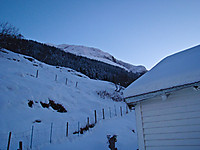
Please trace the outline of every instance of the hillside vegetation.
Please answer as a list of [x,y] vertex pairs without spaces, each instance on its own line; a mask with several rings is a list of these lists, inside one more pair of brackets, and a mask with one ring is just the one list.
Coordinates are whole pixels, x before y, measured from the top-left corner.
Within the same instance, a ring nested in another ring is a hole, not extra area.
[[96,79],[113,82],[114,83],[119,84],[125,87],[126,87],[135,80],[143,74],[144,73],[137,73],[129,72],[122,68],[104,63],[99,61],[90,59],[85,57],[75,55],[71,53],[65,52],[55,47],[51,46],[31,40],[24,39],[22,38],[18,38],[14,36],[0,34],[0,47],[10,50],[14,52],[30,56],[40,61],[50,65],[66,67],[71,68],[86,75],[90,78],[92,79]]

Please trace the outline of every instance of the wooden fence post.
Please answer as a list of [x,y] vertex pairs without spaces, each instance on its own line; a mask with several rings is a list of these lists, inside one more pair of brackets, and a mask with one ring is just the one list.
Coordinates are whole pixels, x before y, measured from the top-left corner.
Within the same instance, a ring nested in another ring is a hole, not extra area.
[[78,135],[79,137],[79,132],[80,126],[80,122],[78,122]]
[[126,114],[128,114],[128,106],[126,104]]
[[96,110],[94,110],[95,116],[95,125],[97,122],[97,117]]
[[8,142],[7,149],[8,150],[9,150],[10,146],[11,136],[11,132],[9,132]]
[[67,77],[66,80],[65,84],[67,85]]
[[104,109],[102,109],[103,117],[104,120],[105,118]]
[[22,141],[20,141],[19,144],[19,150],[22,150]]
[[67,121],[66,130],[66,137],[68,137],[69,131],[69,123]]
[[36,78],[38,78],[39,71],[37,70],[36,74]]
[[87,125],[89,128],[89,117],[87,117]]
[[55,81],[57,81],[57,73],[55,76]]
[[32,126],[31,135],[30,148],[31,150],[32,148],[33,138],[33,134],[34,126]]
[[115,116],[117,116],[116,107],[114,104],[115,112]]
[[120,109],[121,115],[122,117],[122,107],[120,105]]
[[111,117],[111,108],[109,107],[110,119]]
[[50,143],[52,143],[52,133],[53,123],[51,123],[50,136]]

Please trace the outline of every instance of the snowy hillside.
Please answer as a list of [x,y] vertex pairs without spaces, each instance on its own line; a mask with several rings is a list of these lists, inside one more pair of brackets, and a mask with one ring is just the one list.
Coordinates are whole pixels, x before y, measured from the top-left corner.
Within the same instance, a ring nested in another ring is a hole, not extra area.
[[[65,44],[61,44],[61,45],[54,46],[63,50],[67,52],[69,52],[79,56],[83,56],[88,58],[100,61],[116,66],[123,68],[134,73],[142,73],[147,71],[145,67],[143,66],[135,66],[124,62],[116,59],[111,55],[108,53],[102,51],[102,50],[95,48],[82,46],[70,45]],[[54,45],[50,44],[48,45],[52,45],[52,46]]]
[[146,72],[135,73],[128,71],[125,69],[96,60],[87,58],[82,56],[78,56],[74,54],[67,52],[53,46],[50,46],[46,44],[31,40],[15,38],[7,36],[3,36],[0,40],[0,47],[9,50],[13,52],[18,53],[32,57],[44,63],[55,66],[60,66],[72,69],[82,73],[87,76],[91,79],[95,79],[112,82],[113,83],[119,84],[125,87],[126,87],[145,73]]
[[[107,149],[106,135],[111,134],[118,134],[118,141],[117,143],[120,149],[137,149],[136,133],[131,132],[135,130],[134,117],[134,111],[125,116],[126,106],[124,102],[117,102],[112,100],[119,100],[122,96],[120,92],[115,92],[115,86],[113,83],[102,81],[89,79],[87,76],[68,68],[51,66],[40,62],[31,57],[26,56],[9,51],[5,49],[0,49],[0,117],[0,150],[6,149],[8,137],[8,133],[12,131],[11,145],[11,149],[17,149],[18,142],[22,139],[24,149],[42,149],[57,149],[58,145],[61,149],[65,149],[66,145],[69,147],[75,145],[77,146],[73,149],[83,149],[85,143],[88,142],[93,143],[92,146],[88,146],[87,149]],[[80,128],[86,125],[87,116],[90,118],[90,123],[94,123],[94,110],[97,110],[97,124],[88,132],[82,135],[73,134],[73,132],[78,130],[78,121]],[[66,138],[66,123],[69,122],[69,137]],[[105,109],[105,120],[102,120],[102,110]],[[120,117],[120,107],[122,107],[124,117]],[[125,140],[125,135],[129,139]],[[52,134],[48,133],[52,130]]]

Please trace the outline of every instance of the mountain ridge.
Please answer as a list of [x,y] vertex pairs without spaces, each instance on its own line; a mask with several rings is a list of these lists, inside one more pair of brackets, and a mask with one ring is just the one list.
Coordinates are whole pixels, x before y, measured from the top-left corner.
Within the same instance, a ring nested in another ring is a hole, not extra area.
[[147,71],[147,70],[144,66],[140,65],[138,65],[138,66],[127,63],[117,59],[112,55],[97,48],[84,46],[80,45],[76,45],[62,44],[56,45],[48,43],[46,44],[52,46],[53,46],[62,50],[66,52],[68,52],[74,54],[78,56],[86,57],[87,58],[96,60],[101,61],[108,64],[120,67],[130,72],[137,73],[142,73]]

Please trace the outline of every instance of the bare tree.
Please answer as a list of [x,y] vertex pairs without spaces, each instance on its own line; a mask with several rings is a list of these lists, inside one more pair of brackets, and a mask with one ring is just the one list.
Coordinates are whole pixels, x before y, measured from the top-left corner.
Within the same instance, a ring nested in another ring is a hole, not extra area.
[[7,22],[0,22],[0,36],[10,36],[16,38],[22,38],[23,36],[19,33],[19,29]]

